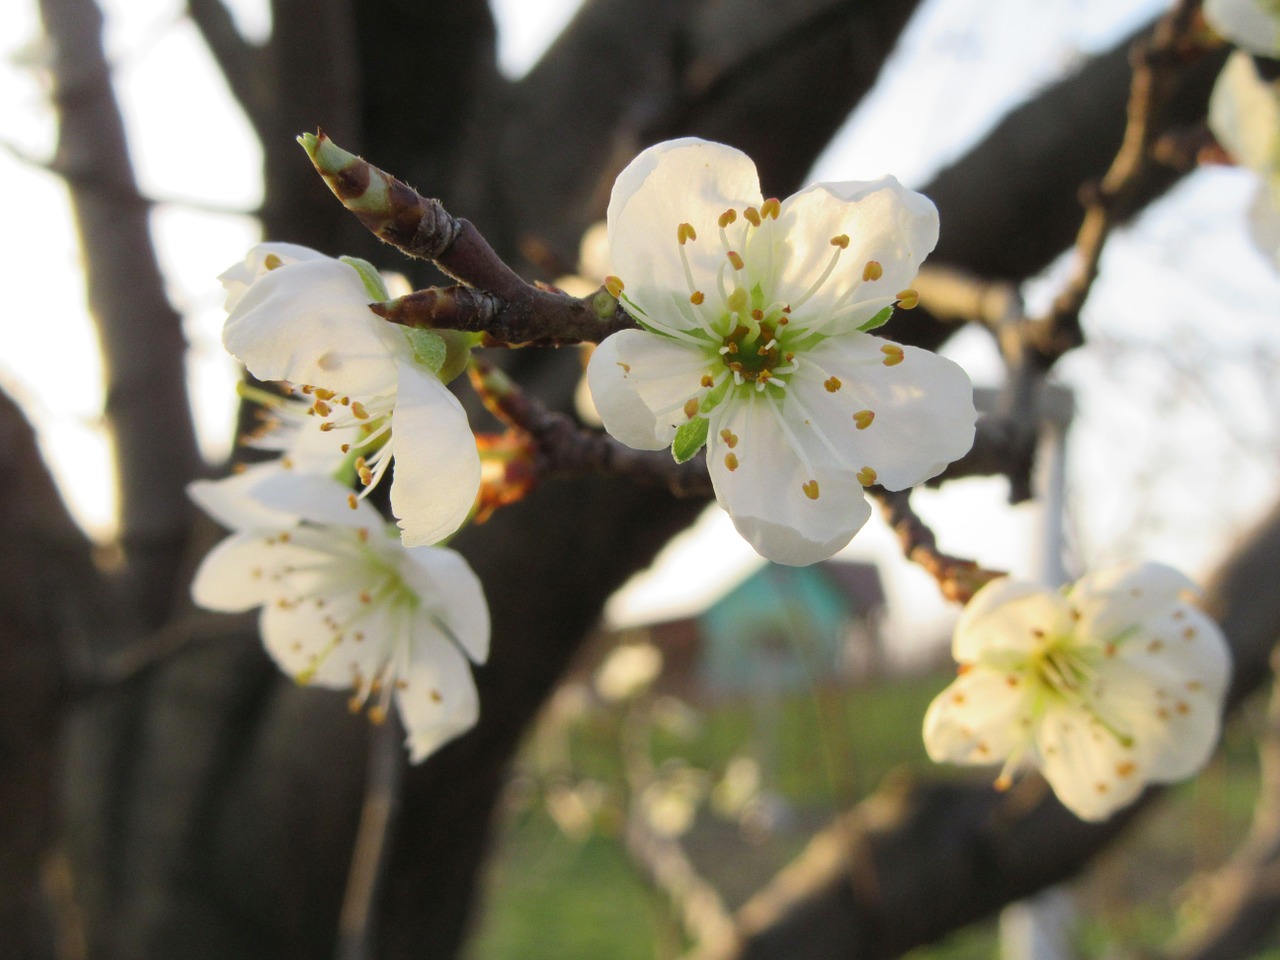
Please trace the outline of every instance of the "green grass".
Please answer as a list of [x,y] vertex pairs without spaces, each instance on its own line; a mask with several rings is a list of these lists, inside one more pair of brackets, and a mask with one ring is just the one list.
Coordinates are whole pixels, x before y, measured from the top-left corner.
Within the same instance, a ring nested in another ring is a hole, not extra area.
[[[948,681],[944,676],[891,681],[870,689],[823,689],[784,698],[766,706],[731,701],[706,708],[694,737],[659,731],[653,737],[655,759],[680,758],[715,775],[738,753],[775,758],[764,786],[786,798],[797,814],[796,831],[748,842],[734,827],[703,813],[687,841],[690,854],[735,906],[805,845],[807,833],[873,789],[891,770],[902,769],[930,776],[967,776],[965,771],[936,767],[927,760],[920,739],[920,722],[928,702]],[[522,764],[524,785],[500,826],[500,842],[486,881],[486,906],[468,951],[467,960],[663,960],[680,956],[684,948],[679,927],[663,899],[653,894],[633,870],[619,841],[610,835],[618,822],[619,792],[612,792],[612,814],[600,817],[602,828],[581,842],[564,836],[547,813],[531,772],[536,765],[532,744]],[[1187,879],[1222,862],[1247,830],[1257,784],[1255,736],[1259,721],[1256,709],[1228,728],[1218,758],[1195,782],[1175,788],[1120,843],[1101,856],[1076,886],[1082,913],[1077,946],[1084,960],[1165,946],[1181,919],[1193,918],[1198,905]],[[572,780],[592,779],[607,785],[621,783],[621,762],[616,745],[623,721],[618,711],[591,711],[573,723],[568,741]],[[995,924],[988,921],[957,932],[939,944],[911,952],[910,960],[977,960],[997,955]]]

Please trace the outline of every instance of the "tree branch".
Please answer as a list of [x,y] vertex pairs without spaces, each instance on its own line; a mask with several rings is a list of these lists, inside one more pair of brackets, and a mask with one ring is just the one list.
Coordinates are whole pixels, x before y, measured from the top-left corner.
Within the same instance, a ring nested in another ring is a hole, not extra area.
[[40,0],[41,19],[56,49],[54,101],[59,115],[58,166],[77,171],[95,170],[110,189],[74,179],[67,182],[85,259],[89,305],[96,322],[104,359],[106,387],[105,412],[113,437],[121,503],[121,537],[133,599],[145,624],[155,624],[168,608],[175,592],[174,578],[192,513],[183,488],[197,474],[199,459],[185,385],[184,344],[180,318],[165,297],[163,280],[150,238],[147,205],[139,201],[123,127],[102,46],[102,16],[92,0]]

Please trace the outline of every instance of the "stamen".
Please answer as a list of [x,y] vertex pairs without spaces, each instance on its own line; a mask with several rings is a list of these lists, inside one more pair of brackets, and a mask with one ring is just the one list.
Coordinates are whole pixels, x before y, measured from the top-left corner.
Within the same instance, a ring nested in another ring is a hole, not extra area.
[[718,219],[718,225],[721,231],[736,221],[737,217],[736,211],[730,208],[720,215]]
[[806,497],[812,500],[817,500],[819,497],[819,483],[815,480],[809,480],[802,485],[802,489]]
[[865,409],[854,413],[853,418],[857,430],[864,430],[870,426],[875,417],[875,412],[869,409]]
[[899,346],[895,344],[886,344],[881,347],[881,351],[884,356],[883,364],[886,366],[893,366],[902,363],[905,358],[903,349]]
[[743,215],[754,227],[759,227],[762,221],[760,212],[753,207],[749,206],[743,210]]
[[741,271],[744,267],[744,261],[740,254],[732,250],[728,250],[726,256],[736,271]]
[[862,278],[864,282],[870,282],[880,279],[883,275],[883,270],[882,265],[877,261],[871,260],[866,263],[863,271]]
[[898,292],[896,296],[898,306],[905,310],[910,310],[917,306],[919,302],[919,293],[910,287]]
[[856,475],[857,480],[864,486],[870,486],[876,483],[877,477],[877,472],[872,468],[868,466],[864,466]]
[[693,226],[690,223],[684,222],[678,225],[678,242],[683,246],[688,240],[697,240],[697,235]]
[[689,299],[692,304],[696,306],[702,304],[705,300],[705,294],[699,290],[694,290]]
[[830,243],[835,246],[843,250],[848,248],[850,241],[848,234],[842,234],[831,238]]
[[625,287],[624,283],[620,278],[611,275],[604,278],[604,285],[608,293],[616,299],[620,297]]
[[780,201],[776,198],[770,198],[765,200],[760,209],[762,217],[768,217],[777,220],[780,210]]

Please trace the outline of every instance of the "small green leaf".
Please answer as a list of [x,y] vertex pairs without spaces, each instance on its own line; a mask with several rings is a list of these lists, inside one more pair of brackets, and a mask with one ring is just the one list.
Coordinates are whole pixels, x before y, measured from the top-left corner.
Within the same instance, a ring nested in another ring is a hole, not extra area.
[[678,428],[672,447],[673,456],[677,463],[683,463],[694,457],[704,445],[708,436],[709,421],[702,417],[695,417]]
[[390,295],[377,269],[371,264],[363,259],[347,256],[341,256],[340,261],[350,266],[357,271],[363,282],[367,293],[372,300],[381,302],[391,299]]
[[723,400],[733,382],[732,377],[725,377],[722,381],[706,394],[701,402],[699,409],[700,413],[705,413],[709,412]]
[[403,328],[403,332],[411,344],[416,362],[426,367],[438,376],[447,359],[448,349],[444,339],[434,331],[418,328]]
[[893,313],[894,307],[891,305],[886,307],[876,314],[870,319],[862,324],[858,329],[863,332],[865,332],[879,328],[889,321]]

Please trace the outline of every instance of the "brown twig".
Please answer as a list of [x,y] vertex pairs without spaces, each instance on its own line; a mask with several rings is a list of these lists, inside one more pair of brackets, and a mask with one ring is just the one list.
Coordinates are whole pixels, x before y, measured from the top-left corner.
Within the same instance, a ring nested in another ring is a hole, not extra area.
[[461,282],[462,286],[431,288],[373,307],[374,311],[388,320],[408,326],[486,333],[491,345],[541,344],[546,345],[599,341],[618,330],[638,327],[613,296],[602,288],[590,297],[580,299],[526,282],[501,259],[470,221],[453,217],[438,200],[423,197],[410,186],[337,146],[322,132],[301,138],[304,147],[335,196],[374,234],[411,257],[430,260],[445,273]]
[[908,559],[924,568],[937,582],[943,597],[964,604],[984,584],[1005,574],[983,568],[974,561],[948,555],[938,549],[935,535],[910,506],[910,491],[889,492],[877,486],[868,488],[868,492],[879,502],[884,518],[898,538],[903,552]]
[[1103,248],[1115,225],[1131,210],[1159,161],[1156,146],[1163,131],[1165,114],[1175,90],[1180,69],[1200,52],[1194,36],[1200,0],[1180,0],[1158,21],[1150,37],[1136,42],[1130,55],[1135,69],[1131,83],[1127,125],[1121,146],[1102,181],[1082,188],[1086,211],[1075,245],[1077,262],[1074,273],[1045,316],[1024,327],[1023,339],[1043,366],[1051,366],[1060,356],[1084,342],[1079,316],[1097,275]]

